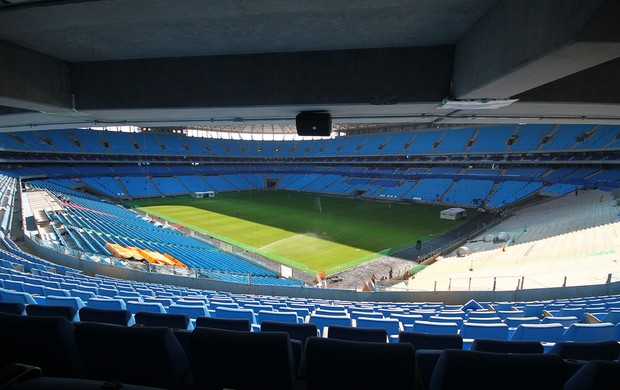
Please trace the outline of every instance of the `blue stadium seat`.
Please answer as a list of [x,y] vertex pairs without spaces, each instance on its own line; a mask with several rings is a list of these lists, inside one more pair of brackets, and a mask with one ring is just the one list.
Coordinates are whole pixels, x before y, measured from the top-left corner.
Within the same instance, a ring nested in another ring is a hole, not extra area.
[[518,326],[511,337],[511,340],[531,341],[548,342],[557,342],[563,340],[564,328],[561,324],[555,324],[523,324]]
[[522,324],[540,324],[540,318],[536,317],[507,317],[504,321],[505,324],[509,326],[509,328],[515,328]]
[[578,318],[573,316],[560,317],[558,316],[549,316],[547,317],[543,317],[541,320],[541,324],[560,324],[565,327],[567,327],[573,324],[578,323]]
[[96,296],[93,292],[89,291],[84,291],[77,289],[73,289],[68,292],[70,293],[72,297],[76,297],[80,298],[83,302],[87,302],[90,298],[95,298]]
[[381,319],[385,317],[384,316],[383,313],[371,311],[366,312],[364,311],[359,311],[353,310],[349,312],[350,317],[355,320],[356,320],[360,317],[373,318],[377,318]]
[[0,289],[0,300],[7,302],[12,302],[21,303],[26,305],[31,304],[37,304],[37,302],[31,295],[27,293],[14,291],[5,289]]
[[356,320],[356,327],[361,328],[379,328],[387,330],[388,337],[393,338],[397,337],[401,331],[405,331],[403,327],[399,320],[394,318],[383,318],[385,319],[371,318],[361,317]]
[[60,297],[64,296],[65,297],[69,297],[71,296],[69,292],[69,291],[62,289],[49,287],[43,286],[44,294],[47,297],[52,296],[56,297]]
[[404,331],[410,331],[412,330],[416,320],[423,320],[424,317],[420,314],[393,314],[390,318],[395,318],[399,320],[403,326]]
[[230,308],[219,306],[215,308],[215,318],[240,319],[245,319],[249,320],[251,324],[257,324],[256,317],[253,311],[249,309],[242,309]]
[[23,281],[13,280],[4,280],[3,282],[4,288],[10,290],[18,292],[24,292],[24,283]]
[[542,316],[542,312],[544,309],[545,305],[543,304],[536,304],[530,303],[532,304],[527,304],[523,307],[524,317],[536,317],[541,318]]
[[445,334],[458,334],[460,327],[455,323],[443,323],[428,321],[415,321],[413,328],[413,332],[420,333]]
[[104,309],[123,310],[127,310],[126,303],[122,299],[104,298],[92,298],[88,300],[87,305],[89,307],[99,308]]
[[139,312],[163,313],[167,312],[161,303],[155,302],[143,302],[131,301],[126,303],[127,309],[134,315]]
[[76,316],[73,321],[79,320],[79,315],[78,313],[80,309],[86,306],[83,301],[79,297],[51,296],[46,296],[46,305],[67,306],[72,307],[75,311]]
[[503,323],[502,319],[499,317],[478,317],[474,316],[466,320],[465,322],[468,323],[494,324]]
[[484,339],[501,340],[508,340],[509,332],[508,326],[503,323],[494,323],[490,324],[484,323],[475,323],[465,322],[460,329],[460,334],[464,341],[464,349],[469,349],[470,346],[473,340],[480,338]]
[[469,311],[467,314],[466,319],[479,318],[483,318],[498,317],[497,313],[495,311],[489,310],[476,310],[472,311]]
[[608,311],[600,314],[600,315],[585,313],[595,317],[600,322],[616,324],[620,323],[620,310],[610,310]]
[[302,323],[303,319],[294,312],[284,312],[268,311],[260,310],[257,315],[257,323],[260,324],[264,321],[282,322],[289,323]]
[[430,316],[429,321],[433,322],[444,323],[455,323],[459,328],[463,325],[464,321],[465,320],[461,317],[455,317],[447,315],[436,315],[431,317]]
[[325,315],[318,314],[310,315],[308,322],[315,325],[319,331],[322,337],[324,333],[324,329],[332,325],[349,326],[349,327],[353,325],[351,318],[347,316]]
[[431,317],[432,316],[433,316],[438,312],[434,309],[417,309],[415,310],[411,310],[410,309],[409,314],[414,315],[421,315],[424,321],[428,321]]
[[518,310],[510,310],[504,311],[498,310],[500,311],[496,311],[497,316],[502,320],[504,320],[509,317],[513,318],[520,317],[524,317],[524,311]]
[[182,314],[186,314],[189,318],[194,320],[199,317],[209,317],[210,315],[206,305],[202,304],[190,305],[175,303],[169,306],[167,310],[168,313]]
[[29,283],[22,283],[23,291],[29,293],[33,295],[39,295],[44,296],[45,292],[43,286],[38,285]]
[[574,323],[567,328],[563,336],[563,341],[586,342],[602,341],[613,340],[614,332],[615,328],[613,324],[609,323],[589,324]]

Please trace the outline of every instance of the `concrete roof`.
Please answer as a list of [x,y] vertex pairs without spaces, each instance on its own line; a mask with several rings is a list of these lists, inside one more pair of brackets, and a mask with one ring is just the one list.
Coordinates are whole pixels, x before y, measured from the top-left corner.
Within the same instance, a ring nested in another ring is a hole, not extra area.
[[262,53],[416,46],[453,45],[499,0],[435,0],[431,1],[375,0],[326,0],[304,1],[276,0],[263,1],[199,0],[116,0],[71,2],[51,6],[21,7],[13,10],[8,6],[0,15],[0,38],[65,61],[88,61]]
[[[620,113],[620,5],[614,0],[395,0],[287,1],[177,0],[53,1],[0,0],[0,131],[105,124],[131,124],[147,126],[278,123],[291,124],[298,111],[329,110],[337,124],[374,123],[415,123],[421,127],[460,124],[472,125],[502,123],[572,123],[585,120],[591,123],[620,123]],[[435,109],[443,100],[518,99],[517,103],[495,110]]]

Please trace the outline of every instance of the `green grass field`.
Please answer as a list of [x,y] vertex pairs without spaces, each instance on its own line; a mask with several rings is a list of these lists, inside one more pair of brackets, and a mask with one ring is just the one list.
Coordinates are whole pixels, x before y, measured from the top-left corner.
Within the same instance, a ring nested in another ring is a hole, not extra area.
[[329,274],[337,272],[383,255],[415,245],[416,240],[427,241],[435,236],[453,229],[465,221],[445,221],[439,218],[440,208],[406,204],[394,204],[305,193],[274,191],[222,193],[213,198],[196,199],[188,197],[134,200],[133,205],[141,210],[273,259],[296,268],[310,272],[325,271]]

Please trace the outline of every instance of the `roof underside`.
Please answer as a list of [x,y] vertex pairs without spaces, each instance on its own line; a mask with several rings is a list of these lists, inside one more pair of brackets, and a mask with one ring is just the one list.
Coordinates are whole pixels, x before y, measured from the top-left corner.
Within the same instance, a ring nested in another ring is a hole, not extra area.
[[[381,124],[403,124],[422,127],[508,123],[620,123],[620,22],[620,4],[612,0],[527,2],[514,0],[421,0],[269,1],[133,0],[97,1],[37,1],[0,0],[0,131],[101,125],[172,126],[230,126],[248,131],[259,128],[290,129],[298,111],[329,110],[339,130]],[[516,103],[497,109],[436,109],[445,97],[452,100],[519,99]]]

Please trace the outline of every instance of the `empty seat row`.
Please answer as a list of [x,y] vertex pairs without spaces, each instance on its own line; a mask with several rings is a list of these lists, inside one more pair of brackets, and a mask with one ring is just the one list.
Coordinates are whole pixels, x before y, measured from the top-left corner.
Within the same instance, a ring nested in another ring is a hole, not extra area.
[[[93,380],[115,380],[128,384],[176,389],[187,388],[251,388],[292,389],[301,384],[308,389],[375,388],[415,388],[418,383],[427,384],[429,389],[470,388],[561,388],[566,384],[572,389],[585,383],[598,383],[603,389],[608,382],[617,385],[620,363],[591,360],[587,363],[569,364],[558,354],[541,354],[534,343],[521,343],[478,340],[473,351],[449,349],[463,341],[456,335],[401,334],[401,342],[392,344],[354,341],[307,336],[298,366],[295,361],[290,334],[282,331],[244,332],[211,328],[199,328],[179,333],[164,327],[128,327],[84,322],[73,324],[61,317],[30,317],[4,314],[0,316],[0,343],[4,346],[0,358],[0,367],[20,363],[40,367],[44,376]],[[605,351],[618,355],[619,343],[588,345],[590,351]],[[580,343],[564,343],[574,353]],[[504,353],[507,348],[516,353]],[[302,327],[310,324],[295,324]]]

